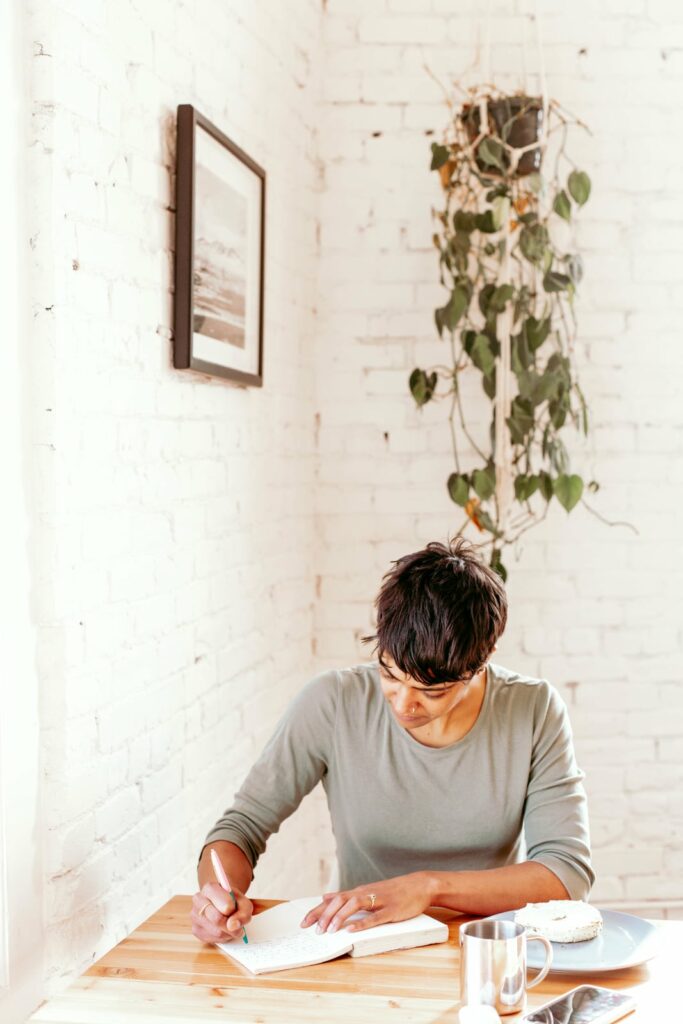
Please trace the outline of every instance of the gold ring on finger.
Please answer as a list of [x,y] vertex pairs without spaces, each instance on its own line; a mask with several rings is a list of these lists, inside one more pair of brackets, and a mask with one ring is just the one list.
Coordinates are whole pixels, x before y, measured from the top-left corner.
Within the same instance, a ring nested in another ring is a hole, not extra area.
[[368,897],[370,901],[370,911],[374,910],[375,904],[377,899],[376,894],[372,893],[373,894],[368,894]]
[[211,901],[207,901],[202,907],[198,913],[198,916],[202,916],[205,912],[207,908],[211,905]]

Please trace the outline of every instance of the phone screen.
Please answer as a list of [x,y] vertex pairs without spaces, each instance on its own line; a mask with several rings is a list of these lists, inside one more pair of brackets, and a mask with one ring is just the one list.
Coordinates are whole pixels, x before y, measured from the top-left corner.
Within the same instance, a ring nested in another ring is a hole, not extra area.
[[601,988],[590,986],[583,986],[568,993],[548,1006],[530,1013],[523,1020],[529,1024],[588,1024],[600,1018],[600,1015],[621,1007],[625,1009],[627,1004],[632,1004],[632,998],[624,994]]

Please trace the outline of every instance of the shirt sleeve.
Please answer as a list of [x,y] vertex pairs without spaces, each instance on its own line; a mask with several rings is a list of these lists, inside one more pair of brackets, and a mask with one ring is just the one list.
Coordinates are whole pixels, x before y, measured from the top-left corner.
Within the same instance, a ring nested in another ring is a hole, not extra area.
[[554,689],[548,685],[543,702],[538,702],[535,714],[532,758],[524,812],[524,827],[528,859],[545,865],[564,883],[571,899],[586,899],[595,879],[591,863],[587,800],[582,782],[584,774],[577,765],[568,713],[563,701]]
[[337,673],[329,672],[316,677],[291,701],[259,758],[249,772],[233,801],[207,835],[199,857],[208,843],[225,839],[239,846],[254,868],[266,846],[267,840],[296,809],[304,798],[323,777],[328,770],[332,753],[339,680]]

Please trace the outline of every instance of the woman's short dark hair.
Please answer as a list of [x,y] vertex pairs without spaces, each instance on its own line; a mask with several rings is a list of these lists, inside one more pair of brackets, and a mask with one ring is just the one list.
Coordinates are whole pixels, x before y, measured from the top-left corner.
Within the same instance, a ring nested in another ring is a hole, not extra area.
[[495,571],[481,561],[467,542],[460,538],[446,544],[431,542],[424,549],[395,560],[392,569],[385,575],[376,601],[377,621],[376,633],[363,639],[374,643],[381,663],[383,655],[389,655],[404,674],[427,685],[469,678],[483,667],[504,630],[507,619],[507,599],[502,580]]

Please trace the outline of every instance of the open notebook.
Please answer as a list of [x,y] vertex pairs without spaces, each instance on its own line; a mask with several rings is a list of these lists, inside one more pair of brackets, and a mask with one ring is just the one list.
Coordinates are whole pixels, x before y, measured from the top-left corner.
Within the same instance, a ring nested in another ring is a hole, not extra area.
[[217,943],[218,949],[255,974],[284,970],[327,961],[348,953],[352,956],[363,956],[446,941],[449,930],[446,925],[424,914],[405,921],[381,925],[356,933],[343,929],[334,933],[317,934],[314,925],[304,930],[299,926],[306,913],[321,902],[320,897],[307,897],[278,905],[255,916],[248,926],[248,945],[241,942]]

